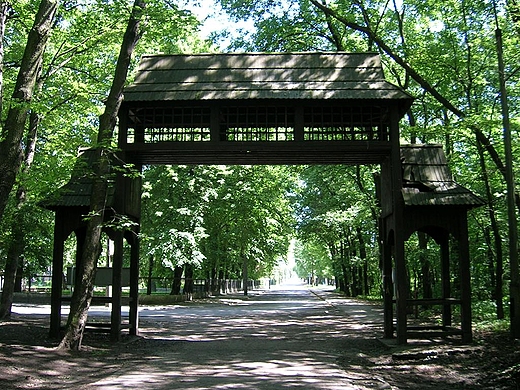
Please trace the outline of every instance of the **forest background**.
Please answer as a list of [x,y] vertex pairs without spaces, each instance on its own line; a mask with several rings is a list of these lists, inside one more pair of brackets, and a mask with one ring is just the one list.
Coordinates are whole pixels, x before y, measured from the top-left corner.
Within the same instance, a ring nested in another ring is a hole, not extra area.
[[[446,0],[442,1],[366,1],[221,0],[215,2],[238,29],[222,26],[206,37],[201,31],[203,21],[197,18],[195,2],[148,0],[145,12],[143,32],[132,59],[131,72],[135,69],[142,54],[235,51],[290,52],[317,51],[379,52],[383,59],[386,78],[416,97],[416,103],[401,122],[402,143],[442,143],[456,181],[480,195],[488,204],[469,213],[474,320],[498,327],[508,326],[510,272],[503,130],[496,30],[501,30],[514,159],[518,161],[518,100],[520,15],[515,1]],[[149,166],[143,170],[143,211],[141,233],[141,275],[171,281],[180,271],[195,278],[242,278],[245,258],[250,279],[265,277],[278,280],[286,276],[280,265],[287,261],[289,251],[295,254],[297,275],[314,280],[332,280],[348,295],[380,298],[381,284],[377,230],[378,209],[373,178],[379,166]],[[79,149],[96,145],[99,117],[112,82],[117,56],[133,3],[122,0],[72,0],[58,2],[30,103],[25,101],[28,116],[20,144],[23,158],[0,221],[0,266],[7,280],[14,263],[20,286],[39,282],[34,276],[48,274],[52,258],[53,214],[37,204],[69,180]],[[2,130],[0,141],[6,144],[9,112],[21,104],[14,93],[26,43],[40,3],[38,0],[0,1],[0,107]],[[411,294],[417,297],[439,296],[440,287],[439,247],[426,236],[415,234],[407,243],[407,261]],[[66,266],[74,264],[74,237],[68,240]],[[106,243],[98,265],[104,265],[111,251]],[[520,208],[520,198],[515,190],[516,209]],[[512,166],[516,177],[518,166]]]

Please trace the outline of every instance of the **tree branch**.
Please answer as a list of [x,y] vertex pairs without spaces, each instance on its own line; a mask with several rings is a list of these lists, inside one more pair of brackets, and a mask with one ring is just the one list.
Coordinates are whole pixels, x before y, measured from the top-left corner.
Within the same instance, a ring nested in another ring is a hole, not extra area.
[[[449,111],[462,120],[466,117],[465,113],[454,105],[426,80],[409,64],[391,48],[369,28],[350,21],[334,10],[323,5],[316,0],[310,0],[312,4],[326,14],[336,19],[347,27],[364,34],[376,43],[380,49],[384,52],[405,70],[411,78],[421,86],[425,90],[429,93],[442,105]],[[501,173],[505,178],[505,167],[503,162],[490,140],[478,127],[470,124],[469,128],[474,131],[476,136],[482,144]]]

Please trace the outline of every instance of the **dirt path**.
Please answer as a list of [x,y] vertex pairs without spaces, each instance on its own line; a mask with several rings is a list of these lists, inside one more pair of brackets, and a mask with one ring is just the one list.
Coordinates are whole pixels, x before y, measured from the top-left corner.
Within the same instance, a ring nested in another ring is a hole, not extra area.
[[[54,344],[46,338],[49,317],[40,315],[15,316],[13,321],[0,323],[0,376],[2,388],[77,389],[277,389],[290,388],[313,389],[420,389],[514,388],[514,371],[509,381],[491,373],[496,372],[496,364],[484,371],[486,351],[478,344],[467,347],[445,345],[402,351],[388,347],[380,342],[382,318],[380,307],[341,297],[329,291],[293,287],[253,292],[249,298],[238,295],[173,306],[141,308],[139,338],[126,338],[123,343],[109,344],[104,336],[88,334],[85,341],[86,350],[78,353],[58,353],[52,349]],[[520,363],[520,355],[512,349],[513,357]],[[508,360],[504,368],[512,366]]]

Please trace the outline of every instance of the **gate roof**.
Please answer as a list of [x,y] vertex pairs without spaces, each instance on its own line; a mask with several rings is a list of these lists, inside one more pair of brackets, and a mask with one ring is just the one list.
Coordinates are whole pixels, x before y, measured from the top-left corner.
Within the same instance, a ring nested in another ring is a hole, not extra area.
[[315,52],[311,53],[291,53],[277,54],[255,53],[170,55],[143,56],[134,82],[124,90],[125,101],[217,100],[272,99],[310,99],[314,100],[337,99],[360,99],[399,100],[405,109],[411,105],[413,98],[396,86],[385,80],[379,55],[375,53]]

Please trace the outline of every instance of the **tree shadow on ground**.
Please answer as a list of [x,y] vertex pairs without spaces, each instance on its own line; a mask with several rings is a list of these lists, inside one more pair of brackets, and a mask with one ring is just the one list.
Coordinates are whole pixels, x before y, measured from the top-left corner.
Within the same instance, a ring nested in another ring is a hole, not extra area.
[[[84,350],[77,352],[59,352],[53,349],[57,342],[48,338],[48,316],[14,316],[12,320],[0,322],[0,369],[3,388],[78,389],[110,388],[185,389],[276,389],[291,388],[314,389],[372,389],[377,388],[420,389],[516,389],[519,383],[520,351],[506,336],[482,338],[472,345],[463,347],[448,343],[418,348],[412,344],[405,350],[419,353],[399,354],[379,340],[381,333],[380,308],[353,300],[325,301],[322,306],[301,299],[297,305],[290,299],[284,300],[281,295],[275,297],[276,305],[259,295],[249,298],[227,297],[218,304],[211,302],[151,308],[141,320],[139,337],[124,336],[122,342],[112,344],[106,334],[85,333]],[[426,353],[428,348],[436,353]]]

